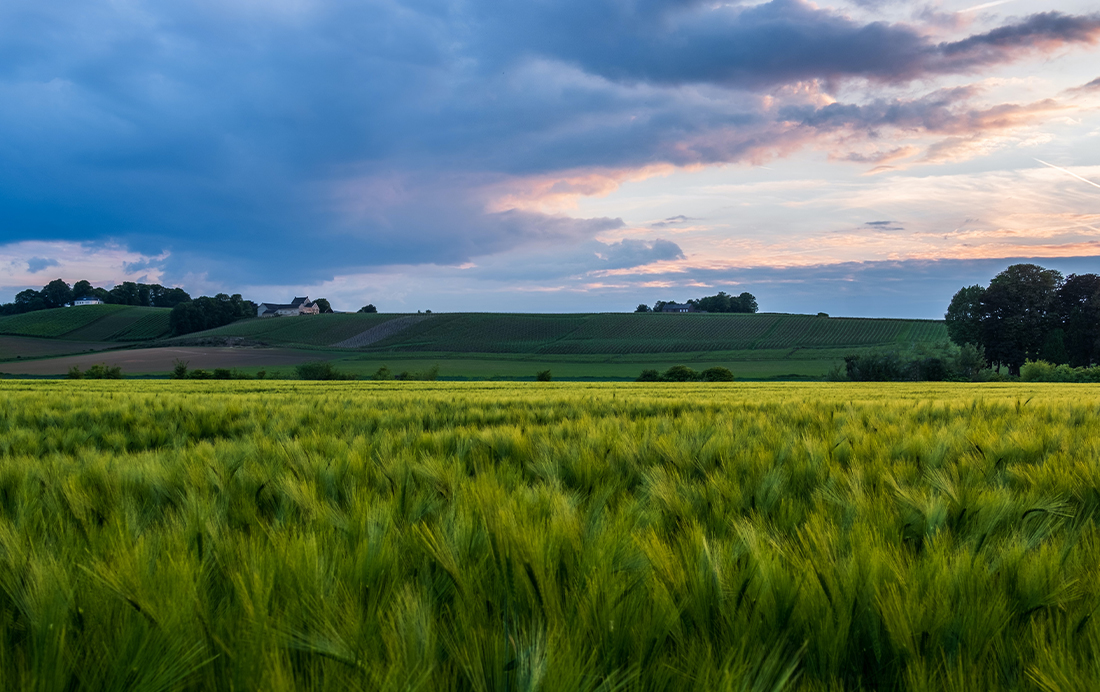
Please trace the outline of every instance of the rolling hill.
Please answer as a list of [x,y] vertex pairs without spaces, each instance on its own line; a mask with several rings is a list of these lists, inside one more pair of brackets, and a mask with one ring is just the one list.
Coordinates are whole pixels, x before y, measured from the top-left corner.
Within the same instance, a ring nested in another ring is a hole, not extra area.
[[90,342],[128,342],[147,341],[166,337],[169,332],[169,309],[115,305],[92,305],[44,310],[0,318],[0,335],[62,339],[71,341]]
[[[103,359],[152,372],[168,372],[174,359],[194,358],[196,363],[219,363],[218,349],[225,353],[225,365],[249,371],[250,358],[270,369],[276,348],[289,368],[304,358],[336,361],[339,368],[365,376],[382,367],[413,372],[438,364],[443,376],[476,379],[531,377],[537,369],[552,368],[556,377],[588,379],[632,379],[644,368],[664,368],[681,363],[700,368],[723,364],[743,378],[817,378],[842,362],[846,354],[933,347],[948,342],[943,321],[925,320],[846,318],[772,313],[754,314],[502,314],[498,313],[400,314],[341,314],[244,320],[219,328],[167,339],[169,310],[115,306],[91,306],[48,311],[0,319],[0,331],[10,343],[0,353],[4,372],[48,373],[46,364],[11,366],[14,359],[45,358],[118,347],[159,349],[137,358],[126,354],[70,356],[85,364]],[[65,359],[57,360],[57,374],[65,372]]]

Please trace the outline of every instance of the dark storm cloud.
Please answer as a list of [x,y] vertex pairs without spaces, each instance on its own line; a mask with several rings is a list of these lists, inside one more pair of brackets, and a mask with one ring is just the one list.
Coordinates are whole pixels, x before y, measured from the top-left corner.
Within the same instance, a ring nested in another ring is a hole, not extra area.
[[[770,89],[796,80],[861,78],[893,82],[974,69],[1065,44],[1095,41],[1098,19],[1046,12],[952,43],[936,44],[910,24],[863,23],[798,0],[777,0],[748,8],[683,0],[568,0],[532,3],[478,0],[469,3],[329,0],[270,3],[202,0],[191,3],[8,0],[0,8],[0,243],[29,240],[117,241],[149,256],[168,251],[166,280],[203,272],[221,283],[321,280],[344,270],[398,263],[455,263],[533,243],[589,244],[597,233],[622,226],[620,219],[575,219],[516,209],[494,212],[492,191],[517,178],[599,166],[609,168],[738,160],[770,147],[794,147],[818,130],[901,123],[944,131],[985,122],[950,105],[968,96],[958,91],[914,103],[794,110],[786,113],[804,132],[784,135],[789,126],[763,114],[745,89]],[[642,251],[628,244],[608,253],[660,255],[672,249],[654,244]]]

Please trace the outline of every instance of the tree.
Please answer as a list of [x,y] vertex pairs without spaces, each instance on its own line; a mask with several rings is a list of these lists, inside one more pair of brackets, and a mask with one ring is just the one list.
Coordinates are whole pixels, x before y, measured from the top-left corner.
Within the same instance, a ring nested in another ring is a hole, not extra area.
[[360,313],[378,313],[377,308],[372,304],[367,304],[361,308],[356,312]]
[[639,304],[634,312],[637,313],[646,313],[651,312],[651,308],[644,304]]
[[16,294],[14,302],[16,313],[23,313],[46,309],[48,306],[40,292],[32,289],[27,289]]
[[313,301],[318,307],[321,314],[327,314],[334,313],[328,300],[324,298],[319,298]]
[[953,297],[945,315],[945,319],[949,338],[955,344],[961,346],[965,344],[981,345],[982,325],[984,314],[982,306],[982,299],[987,289],[979,285],[973,285],[959,290]]
[[201,296],[193,300],[176,305],[169,316],[170,326],[175,336],[222,326],[243,318],[256,316],[256,304],[251,301],[244,300],[240,294],[229,295],[222,293],[212,297]]
[[79,280],[72,286],[72,299],[77,300],[84,297],[93,295],[93,287],[89,281],[85,280]]
[[1009,267],[993,279],[981,299],[982,315],[982,343],[991,362],[1008,366],[1011,374],[1018,375],[1020,368],[1027,359],[1039,359],[1047,331],[1057,322],[1056,301],[1063,279],[1059,271],[1045,269],[1033,264],[1017,264]]
[[751,293],[743,292],[738,296],[737,300],[740,305],[740,309],[739,312],[746,313],[754,313],[758,312],[758,306],[757,299]]
[[1057,310],[1064,333],[1064,342],[1068,364],[1075,367],[1086,367],[1100,361],[1100,276],[1093,274],[1071,274],[1058,291]]
[[48,283],[41,291],[41,297],[47,308],[55,308],[62,307],[72,302],[73,298],[73,293],[71,287],[63,280],[59,278]]

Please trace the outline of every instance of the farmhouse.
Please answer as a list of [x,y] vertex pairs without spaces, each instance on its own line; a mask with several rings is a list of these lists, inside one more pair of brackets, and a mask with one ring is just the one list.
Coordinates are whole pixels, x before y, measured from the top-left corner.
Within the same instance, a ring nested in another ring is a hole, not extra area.
[[102,305],[103,301],[97,297],[91,296],[84,296],[73,301],[69,306]]
[[295,297],[291,304],[260,303],[257,309],[257,316],[264,317],[311,315],[319,314],[320,308],[307,297]]
[[689,303],[684,304],[670,303],[666,303],[661,307],[661,312],[670,313],[684,313],[699,312],[693,304]]

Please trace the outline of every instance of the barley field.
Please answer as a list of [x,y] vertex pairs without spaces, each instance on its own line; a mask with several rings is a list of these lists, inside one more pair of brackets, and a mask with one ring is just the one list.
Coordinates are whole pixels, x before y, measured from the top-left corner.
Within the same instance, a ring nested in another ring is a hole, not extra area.
[[1100,676],[1100,390],[1088,385],[812,384],[590,384],[6,381],[0,382],[0,687],[18,691],[125,690],[654,690],[1088,690]]

